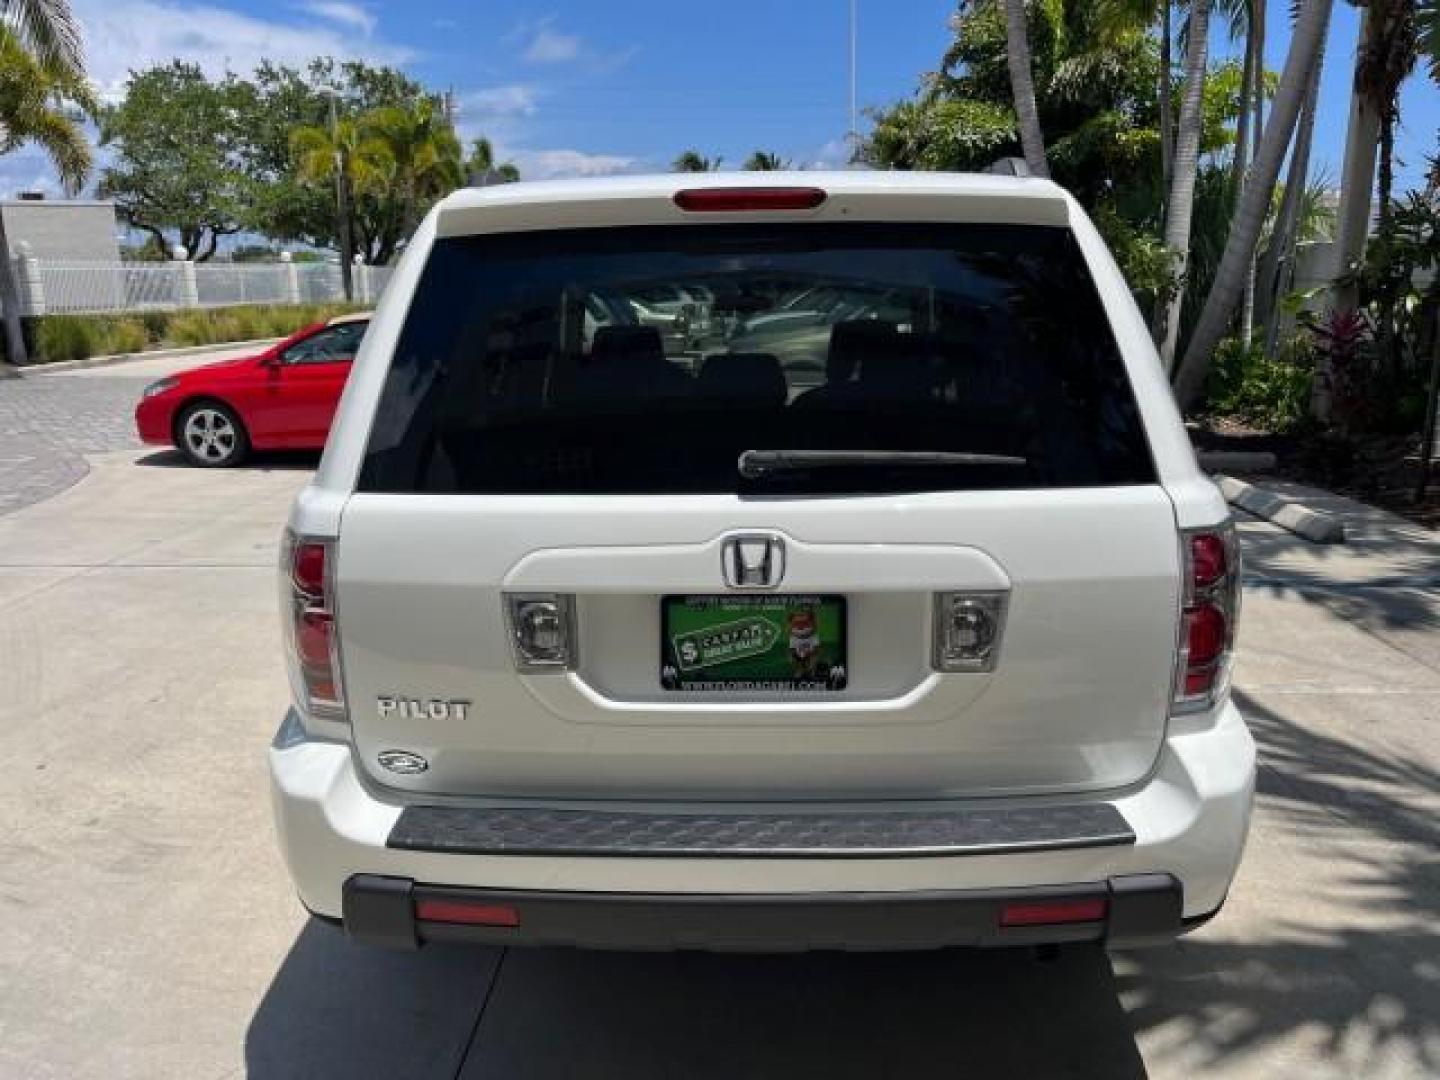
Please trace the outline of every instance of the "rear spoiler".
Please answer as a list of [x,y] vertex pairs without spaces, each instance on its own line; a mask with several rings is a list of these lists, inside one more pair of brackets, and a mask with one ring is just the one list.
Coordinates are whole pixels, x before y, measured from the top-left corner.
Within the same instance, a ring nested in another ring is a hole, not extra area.
[[[438,238],[501,232],[675,224],[697,221],[770,221],[993,222],[1065,227],[1070,224],[1069,200],[1061,188],[1045,180],[974,174],[855,172],[833,173],[797,173],[677,175],[614,178],[548,183],[515,183],[459,191],[437,207],[436,234]],[[725,189],[733,192],[748,189],[803,188],[824,191],[824,198],[812,206],[749,209],[698,217],[677,203],[677,193]]]

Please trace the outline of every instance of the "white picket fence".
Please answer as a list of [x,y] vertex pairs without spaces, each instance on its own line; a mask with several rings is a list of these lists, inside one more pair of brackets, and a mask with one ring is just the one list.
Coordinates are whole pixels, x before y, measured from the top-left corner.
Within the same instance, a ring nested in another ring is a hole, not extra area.
[[[254,304],[292,304],[343,301],[344,295],[340,267],[333,263],[298,263],[286,261],[259,263],[192,262],[188,261],[130,263],[59,262],[23,256],[15,261],[25,314],[124,312]],[[391,268],[356,265],[353,269],[353,300],[367,306],[377,301],[391,275]]]

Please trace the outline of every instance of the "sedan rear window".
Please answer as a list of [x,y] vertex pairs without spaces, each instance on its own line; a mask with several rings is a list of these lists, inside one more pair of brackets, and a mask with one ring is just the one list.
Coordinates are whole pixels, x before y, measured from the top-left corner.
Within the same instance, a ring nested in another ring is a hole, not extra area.
[[[1146,440],[1115,340],[1082,256],[1068,229],[1019,225],[749,224],[620,228],[486,235],[438,240],[416,291],[387,376],[360,479],[361,490],[390,492],[545,493],[722,493],[788,495],[1141,484],[1155,481]],[[774,468],[740,468],[741,457],[751,452],[796,452],[765,458]]]

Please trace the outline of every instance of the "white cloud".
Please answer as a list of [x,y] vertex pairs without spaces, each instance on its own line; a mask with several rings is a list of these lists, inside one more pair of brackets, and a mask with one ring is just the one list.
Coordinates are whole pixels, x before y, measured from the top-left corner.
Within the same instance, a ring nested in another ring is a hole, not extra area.
[[520,170],[522,178],[534,180],[612,175],[634,171],[638,163],[638,158],[618,154],[590,153],[572,149],[525,149],[515,148],[496,155],[503,160],[513,160]]
[[367,37],[373,33],[377,20],[375,15],[367,7],[345,0],[308,0],[300,5],[301,9],[322,19],[359,31]]
[[632,45],[608,53],[588,42],[579,35],[561,32],[555,28],[555,17],[519,22],[501,41],[504,45],[517,51],[523,61],[534,64],[572,64],[587,74],[598,75],[609,74],[626,65],[639,51],[639,45]]
[[560,33],[552,29],[547,21],[539,27],[523,54],[523,59],[535,63],[554,63],[574,60],[580,54],[581,40],[579,36]]
[[228,70],[248,74],[263,58],[299,68],[316,56],[366,60],[376,64],[399,65],[414,57],[412,51],[400,45],[360,37],[331,23],[304,16],[294,23],[270,20],[211,5],[182,5],[161,0],[76,0],[75,10],[84,28],[90,77],[104,97],[117,99],[131,70],[141,70],[176,58],[195,63],[213,77]]
[[843,170],[851,167],[852,147],[848,138],[830,140],[818,148],[810,159],[804,162],[806,168],[822,170]]
[[460,98],[460,110],[463,121],[472,122],[528,116],[533,115],[537,108],[539,94],[535,87],[525,84],[506,84],[464,92]]

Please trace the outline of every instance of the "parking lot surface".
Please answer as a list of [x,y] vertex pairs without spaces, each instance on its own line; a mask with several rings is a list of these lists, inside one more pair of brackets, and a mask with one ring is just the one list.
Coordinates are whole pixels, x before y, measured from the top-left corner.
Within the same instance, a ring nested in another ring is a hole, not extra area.
[[[1342,549],[1315,549],[1259,521],[1242,525],[1248,560],[1237,693],[1262,749],[1260,789],[1250,847],[1226,909],[1214,922],[1173,946],[1115,955],[1082,948],[1046,964],[1023,952],[764,957],[430,948],[412,955],[362,949],[303,917],[273,846],[263,753],[288,699],[280,657],[274,565],[282,517],[314,460],[260,460],[241,470],[208,473],[123,440],[139,378],[104,370],[39,377],[0,385],[0,459],[0,499],[0,822],[0,1077],[828,1077],[923,1076],[1402,1077],[1440,1075],[1440,739],[1440,547],[1431,535],[1378,512],[1338,502],[1356,540]],[[30,474],[56,478],[13,497]]]

